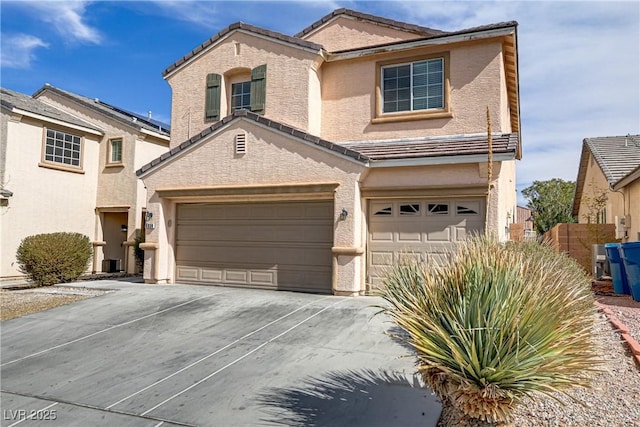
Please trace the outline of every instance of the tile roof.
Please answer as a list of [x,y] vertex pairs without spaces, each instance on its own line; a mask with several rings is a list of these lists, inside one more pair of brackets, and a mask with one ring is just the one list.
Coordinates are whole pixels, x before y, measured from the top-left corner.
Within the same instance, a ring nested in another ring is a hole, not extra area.
[[[230,123],[241,118],[251,120],[280,132],[288,134],[307,142],[351,158],[364,164],[375,161],[399,159],[449,157],[488,153],[487,138],[482,135],[469,135],[436,137],[413,139],[403,139],[379,141],[369,141],[334,143],[282,123],[246,110],[238,110],[207,128],[198,134],[143,166],[135,174],[140,176],[191,147],[198,144],[211,134]],[[515,154],[518,141],[518,134],[496,134],[493,138],[493,154]]]
[[4,88],[0,88],[1,95],[0,100],[2,106],[11,110],[15,108],[42,116],[61,121],[74,125],[83,127],[102,132],[100,128],[45,103],[28,95]]
[[605,175],[609,183],[613,184],[622,178],[640,165],[640,135],[628,135],[626,136],[620,136],[585,138],[583,142],[587,145]]
[[337,54],[355,51],[378,48],[389,46],[400,45],[410,43],[414,43],[427,40],[431,40],[441,38],[451,37],[480,32],[503,29],[518,26],[518,21],[506,21],[502,22],[478,26],[460,30],[448,32],[442,32],[408,40],[396,41],[382,44],[331,52],[333,54]]
[[[349,142],[339,144],[353,150],[367,157],[372,161],[381,160],[420,158],[488,154],[488,145],[486,133],[477,135],[462,135],[389,140]],[[508,134],[494,134],[492,138],[493,154],[513,153],[515,155],[518,143],[518,134],[513,132]]]
[[157,133],[166,136],[170,136],[170,126],[164,123],[146,118],[142,116],[114,106],[97,99],[93,99],[83,96],[46,84],[33,95],[34,99],[47,90],[51,91],[86,107],[97,112],[107,116],[121,123],[138,130],[145,130]]
[[162,72],[162,76],[165,77],[189,60],[200,53],[209,46],[215,43],[230,33],[237,30],[242,30],[270,38],[276,40],[283,41],[300,47],[318,51],[322,50],[322,46],[318,44],[298,38],[294,37],[241,22],[237,22],[228,26],[174,63],[168,67]]
[[616,136],[585,138],[583,142],[573,203],[572,216],[578,215],[584,189],[588,164],[589,164],[589,152],[596,161],[599,167],[602,171],[611,187],[633,173],[640,165],[640,135],[628,135],[624,136]]
[[302,38],[336,17],[341,16],[347,16],[361,20],[366,21],[404,31],[414,33],[419,35],[426,36],[441,34],[445,34],[446,32],[439,30],[403,22],[363,13],[348,9],[342,8],[333,11],[307,27],[298,33],[293,37]]
[[198,134],[143,166],[135,174],[139,176],[179,154],[183,151],[199,143],[209,135],[230,123],[241,118],[251,120],[278,131],[288,134],[305,141],[354,159],[363,163],[367,163],[367,157],[353,150],[328,141],[282,123],[243,109],[244,110],[238,110],[207,128]]

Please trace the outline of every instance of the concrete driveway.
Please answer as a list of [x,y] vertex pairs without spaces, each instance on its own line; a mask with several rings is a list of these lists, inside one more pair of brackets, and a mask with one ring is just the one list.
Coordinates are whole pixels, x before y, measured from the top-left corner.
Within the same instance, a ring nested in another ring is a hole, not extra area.
[[122,281],[85,282],[77,285],[113,290],[105,295],[1,323],[1,374],[2,426],[231,426],[435,426],[442,408],[433,395],[414,378],[413,357],[402,358],[410,351],[384,334],[394,327],[384,316],[372,316],[381,300],[371,297],[350,298],[308,294],[186,285],[147,285]]

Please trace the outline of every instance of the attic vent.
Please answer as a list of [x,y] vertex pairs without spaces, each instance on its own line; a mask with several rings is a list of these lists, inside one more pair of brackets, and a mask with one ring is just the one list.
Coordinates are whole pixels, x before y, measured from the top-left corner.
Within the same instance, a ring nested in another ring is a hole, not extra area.
[[245,154],[246,152],[246,134],[242,133],[240,133],[235,136],[235,153],[238,154]]

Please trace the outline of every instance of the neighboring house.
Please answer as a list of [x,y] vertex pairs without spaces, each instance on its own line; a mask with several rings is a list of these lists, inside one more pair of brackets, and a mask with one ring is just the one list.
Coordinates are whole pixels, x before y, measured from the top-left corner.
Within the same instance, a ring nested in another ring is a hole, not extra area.
[[[516,211],[515,162],[520,156],[518,75],[516,25],[515,21],[452,32],[445,32],[342,9],[333,12],[292,37],[243,23],[232,24],[166,69],[163,74],[172,89],[172,150],[137,171],[148,191],[149,218],[145,248],[145,281],[153,283],[181,282],[231,285],[355,295],[362,294],[378,284],[385,269],[405,256],[436,259],[471,233],[488,230],[503,240]],[[488,173],[487,109],[490,113],[493,145],[493,173]]]
[[[584,138],[577,179],[573,207],[573,214],[580,223],[594,222],[599,223],[614,224],[618,221],[618,237],[625,241],[640,241],[640,135],[628,135],[590,138]],[[604,195],[607,199],[601,204],[597,203],[596,199]]]
[[0,216],[1,250],[0,277],[5,278],[21,275],[14,256],[21,240],[30,235],[61,231],[82,233],[93,241],[94,255],[90,269],[93,273],[103,271],[103,259],[116,260],[107,267],[134,273],[136,269],[133,247],[134,240],[141,230],[143,222],[142,216],[146,201],[144,186],[135,176],[135,169],[168,150],[169,138],[168,127],[96,100],[83,97],[45,84],[32,97],[2,88],[1,179],[3,190],[12,193],[8,198],[3,195]]

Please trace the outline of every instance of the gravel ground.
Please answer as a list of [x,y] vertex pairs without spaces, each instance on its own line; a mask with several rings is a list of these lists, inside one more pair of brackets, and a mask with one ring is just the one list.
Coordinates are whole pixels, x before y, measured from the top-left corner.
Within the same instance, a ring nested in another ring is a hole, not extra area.
[[95,296],[104,294],[105,291],[83,288],[55,286],[54,287],[38,288],[19,290],[0,290],[0,320],[7,320],[46,310]]
[[627,295],[618,295],[616,296],[596,296],[596,300],[610,308],[616,317],[629,328],[630,335],[638,342],[640,343],[640,302],[633,300],[631,296]]

